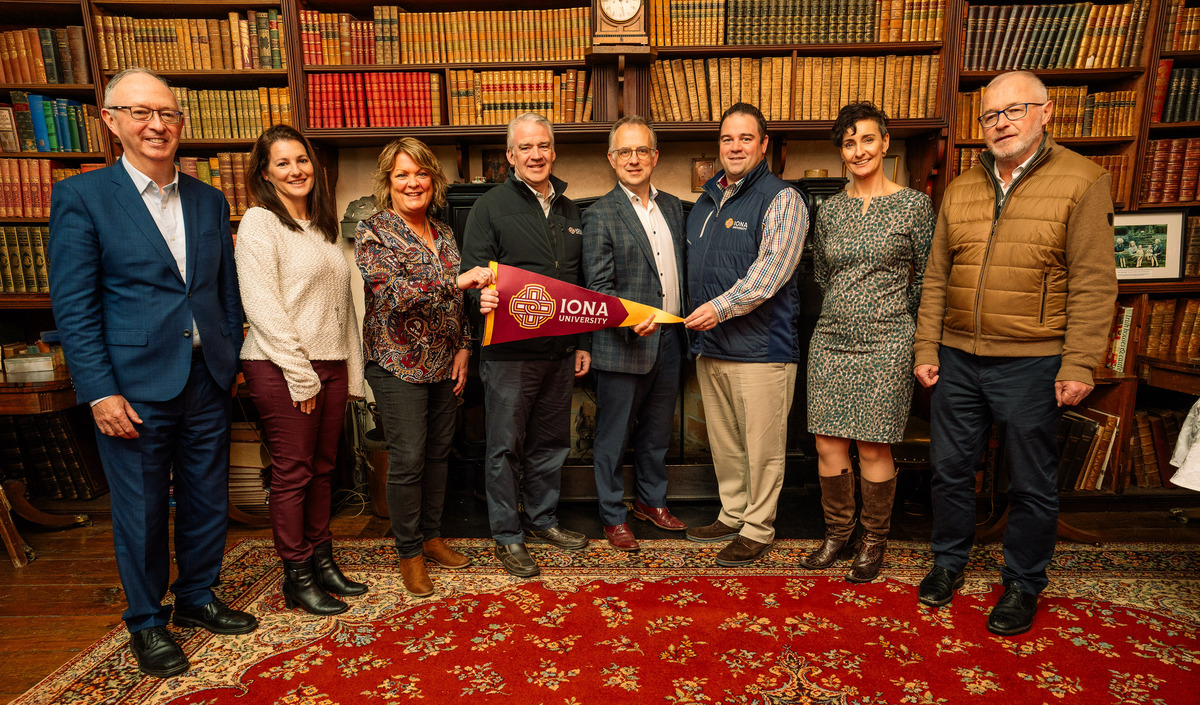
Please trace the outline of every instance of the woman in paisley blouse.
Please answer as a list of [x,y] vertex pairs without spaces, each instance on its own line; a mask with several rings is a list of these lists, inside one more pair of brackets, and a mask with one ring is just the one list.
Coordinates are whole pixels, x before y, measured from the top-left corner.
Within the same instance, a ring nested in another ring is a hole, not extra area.
[[426,558],[447,569],[463,569],[471,560],[444,544],[440,532],[449,451],[454,429],[457,396],[465,386],[471,334],[464,314],[463,289],[484,287],[492,282],[491,270],[481,267],[459,274],[460,257],[451,228],[427,215],[431,204],[444,204],[447,180],[431,150],[419,140],[401,137],[384,147],[373,177],[373,192],[380,211],[357,225],[356,260],[364,278],[366,308],[363,335],[366,357],[366,374],[380,411],[389,457],[386,497],[404,585],[415,597],[429,596],[435,590],[425,567]]
[[821,204],[812,245],[816,278],[825,297],[811,342],[808,369],[809,431],[815,434],[826,534],[823,545],[799,563],[814,570],[830,567],[846,551],[855,521],[855,481],[849,454],[852,441],[857,448],[862,506],[858,521],[864,531],[846,580],[863,583],[875,579],[883,564],[896,484],[896,473],[890,444],[901,441],[910,406],[914,379],[912,344],[922,282],[936,218],[929,196],[893,182],[882,169],[889,142],[885,114],[868,101],[842,107],[831,135],[852,180],[847,188]]

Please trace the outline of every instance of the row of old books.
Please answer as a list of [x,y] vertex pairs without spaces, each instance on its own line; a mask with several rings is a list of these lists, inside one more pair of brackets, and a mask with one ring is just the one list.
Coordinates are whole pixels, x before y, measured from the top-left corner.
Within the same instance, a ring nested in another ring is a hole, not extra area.
[[745,57],[663,60],[652,63],[652,111],[657,121],[710,121],[719,119],[725,107],[743,101],[758,105],[768,120],[833,120],[843,105],[856,100],[871,100],[893,119],[923,118],[935,115],[940,56],[890,56],[874,57]]
[[47,226],[29,225],[2,225],[0,229],[0,283],[3,293],[49,293],[48,274],[46,252],[49,234]]
[[[395,6],[374,6],[373,19],[361,22],[348,13],[321,13],[314,11],[301,11],[301,29],[305,64],[310,65],[376,64],[380,65],[490,62],[583,60],[591,44],[591,8],[580,7],[534,10],[482,10],[443,12],[406,12]],[[356,28],[365,35],[358,43],[361,48],[356,55],[354,36]]]
[[0,416],[0,469],[4,479],[16,479],[24,482],[31,497],[88,500],[105,494],[109,490],[98,456],[90,412],[82,405],[64,411],[14,416]]
[[1136,0],[1130,3],[1107,5],[1088,2],[1044,5],[968,5],[963,40],[963,71],[1033,70],[1066,68],[1083,69],[1135,66],[1139,64],[1148,19],[1150,0]]
[[1141,202],[1149,204],[1160,203],[1186,203],[1196,201],[1198,197],[1197,191],[1200,180],[1200,137],[1153,140],[1148,141],[1147,150],[1144,156],[1144,165],[1142,181]]
[[62,167],[47,159],[18,159],[2,158],[0,162],[0,217],[25,218],[49,218],[50,195],[53,184],[78,173],[104,167],[104,163],[79,165],[75,167]]
[[540,112],[554,123],[591,122],[592,95],[586,70],[570,69],[559,73],[549,70],[476,71],[467,70],[450,70],[449,103],[450,125],[478,125],[503,124],[517,114],[528,111]]
[[1187,360],[1200,356],[1200,330],[1197,326],[1197,312],[1200,312],[1200,298],[1184,298],[1182,299],[1151,299],[1149,314],[1143,348],[1143,354],[1148,357]]
[[651,0],[652,42],[658,46],[760,45],[942,41],[947,0]]
[[228,90],[201,90],[178,87],[171,88],[184,117],[181,139],[256,139],[261,132],[276,124],[294,125],[290,102],[290,94],[287,88],[261,86],[256,89]]
[[[1112,176],[1111,197],[1115,204],[1123,202],[1128,176],[1129,156],[1123,155],[1084,155],[1108,171]],[[950,164],[950,175],[951,179],[967,171],[978,164],[980,155],[986,150],[980,147],[959,147],[955,158]]]
[[1057,472],[1058,489],[1062,491],[1114,489],[1119,481],[1116,475],[1118,451],[1116,441],[1119,434],[1120,420],[1118,416],[1092,408],[1079,407],[1064,412],[1057,429],[1059,460]]
[[102,150],[100,138],[103,133],[96,106],[83,104],[72,99],[51,97],[13,89],[10,93],[11,104],[0,104],[0,152],[98,152]]
[[228,481],[229,502],[248,513],[265,516],[269,511],[268,503],[270,471],[269,455],[265,452],[259,427],[254,422],[234,422],[231,429],[230,462]]
[[1185,0],[1169,0],[1163,37],[1161,45],[1164,50],[1173,51],[1185,51],[1200,50],[1200,6],[1185,7]]
[[1200,121],[1200,68],[1173,68],[1173,59],[1164,59],[1159,62],[1153,98],[1151,121],[1169,123],[1192,121]]
[[[1047,128],[1053,137],[1132,136],[1134,129],[1137,100],[1137,91],[1105,91],[1088,93],[1088,86],[1050,86],[1048,90],[1049,98],[1054,104],[1054,113]],[[982,102],[986,88],[982,87],[976,90],[958,95],[956,129],[957,139],[983,139],[983,129],[977,119],[982,113]]]
[[1200,216],[1192,216],[1187,219],[1187,229],[1185,241],[1184,264],[1184,275],[1189,277],[1200,276]]
[[110,72],[138,66],[161,70],[188,70],[192,71],[260,69],[281,69],[287,67],[286,43],[281,19],[277,8],[264,11],[247,11],[245,17],[230,11],[227,19],[139,18],[95,14],[94,19],[97,51],[102,69]]
[[400,72],[370,73],[315,74],[308,76],[308,113],[309,125],[314,128],[352,128],[442,125],[442,77],[440,73],[420,72]]
[[1135,486],[1143,488],[1174,487],[1171,478],[1177,469],[1170,463],[1185,413],[1171,409],[1147,408],[1135,409],[1131,434],[1131,450],[1132,480]]
[[33,84],[92,84],[83,26],[68,26],[63,28],[30,28],[0,32],[0,83]]
[[[1115,307],[1113,323],[1110,329],[1108,346],[1104,366],[1124,376],[1129,358],[1129,344],[1132,336],[1134,325],[1133,319],[1134,307],[1119,304]],[[1118,240],[1115,247],[1122,248],[1123,244]]]
[[231,215],[240,216],[252,205],[249,201],[246,185],[246,174],[249,162],[249,153],[220,152],[214,157],[180,156],[178,170],[222,191],[228,201]]

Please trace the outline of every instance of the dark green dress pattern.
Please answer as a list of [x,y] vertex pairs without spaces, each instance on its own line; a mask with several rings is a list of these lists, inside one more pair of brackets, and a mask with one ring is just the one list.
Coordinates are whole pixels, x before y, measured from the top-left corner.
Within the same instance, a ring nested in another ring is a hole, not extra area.
[[862,199],[848,197],[844,191],[823,202],[818,212],[816,229],[812,243],[816,279],[824,294],[822,309],[811,341],[808,365],[808,429],[812,433],[873,442],[901,442],[913,390],[912,349],[920,290],[936,220],[930,197],[908,188],[872,199],[866,214],[862,212]]

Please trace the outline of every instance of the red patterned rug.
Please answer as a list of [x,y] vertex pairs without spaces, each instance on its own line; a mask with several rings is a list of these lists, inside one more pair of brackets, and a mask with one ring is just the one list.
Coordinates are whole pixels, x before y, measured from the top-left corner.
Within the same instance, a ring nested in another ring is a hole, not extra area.
[[643,541],[639,554],[617,553],[598,541],[580,553],[531,546],[544,572],[539,580],[512,579],[490,558],[490,540],[451,540],[478,563],[465,571],[435,570],[436,596],[416,600],[403,591],[390,540],[339,541],[339,560],[349,573],[372,584],[371,593],[351,600],[350,612],[324,619],[285,609],[279,589],[281,570],[269,540],[245,540],[227,554],[220,597],[259,616],[261,627],[251,635],[224,637],[173,629],[193,663],[188,674],[169,680],[140,677],[121,629],[93,645],[13,703],[38,704],[120,703],[329,705],[462,702],[572,705],[758,703],[896,704],[901,703],[1129,703],[1176,704],[1200,702],[1200,546],[1151,544],[1059,547],[1033,631],[1015,638],[1000,638],[985,631],[986,614],[1000,593],[996,581],[999,546],[975,551],[966,584],[950,607],[933,610],[916,605],[916,585],[930,564],[926,544],[893,543],[884,575],[872,584],[852,585],[835,576],[796,569],[796,557],[815,546],[812,541],[779,541],[765,560],[743,570],[714,567],[716,547],[681,541]]

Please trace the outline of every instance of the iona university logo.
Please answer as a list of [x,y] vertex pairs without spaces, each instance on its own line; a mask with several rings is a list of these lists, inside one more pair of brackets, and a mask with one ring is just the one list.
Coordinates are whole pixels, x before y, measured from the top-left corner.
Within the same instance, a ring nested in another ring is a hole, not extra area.
[[516,321],[521,328],[530,330],[538,328],[555,315],[556,306],[554,301],[544,286],[537,284],[526,284],[519,293],[509,299],[509,313]]

